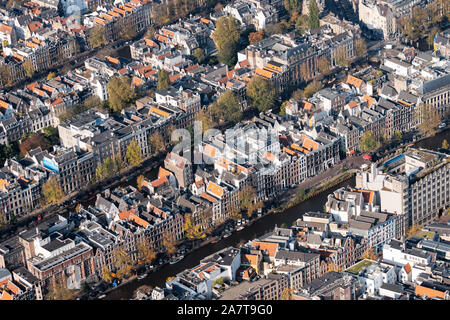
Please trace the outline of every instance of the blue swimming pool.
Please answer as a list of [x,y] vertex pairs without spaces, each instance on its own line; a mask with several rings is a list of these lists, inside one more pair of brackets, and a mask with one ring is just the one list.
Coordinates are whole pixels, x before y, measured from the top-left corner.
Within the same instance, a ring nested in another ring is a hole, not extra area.
[[385,162],[385,165],[388,166],[391,164],[400,160],[403,158],[404,158],[404,154],[400,154],[402,155],[399,155]]

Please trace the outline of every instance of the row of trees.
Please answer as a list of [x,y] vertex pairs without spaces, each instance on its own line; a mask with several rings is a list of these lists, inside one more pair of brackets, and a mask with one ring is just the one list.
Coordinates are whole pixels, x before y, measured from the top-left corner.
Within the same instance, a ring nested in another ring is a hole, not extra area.
[[[437,128],[441,122],[441,117],[438,112],[436,108],[432,105],[428,104],[422,104],[418,106],[418,107],[414,116],[416,121],[420,122],[418,126],[419,131],[428,136],[431,136],[435,134]],[[389,137],[385,131],[378,136],[375,136],[371,130],[369,130],[364,132],[361,136],[360,145],[360,150],[363,152],[369,152],[374,151],[381,147],[381,145],[394,141],[399,142],[402,140],[402,134],[398,129],[393,135],[391,141],[389,141]]]
[[[96,180],[99,181],[109,178],[117,174],[126,167],[126,162],[120,157],[122,156],[118,155],[114,157],[108,157],[103,163],[99,163],[96,169]],[[139,145],[136,140],[132,140],[128,146],[126,154],[126,159],[129,165],[134,166],[138,165],[143,161],[141,149]]]

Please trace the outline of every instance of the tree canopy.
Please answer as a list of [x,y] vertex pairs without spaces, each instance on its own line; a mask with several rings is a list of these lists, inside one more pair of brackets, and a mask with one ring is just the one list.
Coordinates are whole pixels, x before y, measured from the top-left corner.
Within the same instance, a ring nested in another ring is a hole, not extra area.
[[47,203],[57,204],[62,202],[64,195],[64,193],[58,180],[56,176],[52,175],[42,186],[42,192],[44,199]]
[[212,104],[209,109],[213,120],[216,122],[223,120],[229,122],[235,123],[239,122],[242,118],[242,113],[239,100],[235,94],[231,90],[227,90],[219,97],[217,101]]
[[249,99],[251,104],[259,110],[259,111],[264,112],[274,107],[276,100],[276,91],[272,83],[269,81],[260,77],[253,77],[249,82],[247,86],[247,95]]
[[133,103],[137,96],[136,92],[132,89],[131,84],[131,79],[127,76],[112,76],[107,85],[107,90],[109,98],[109,105],[113,112],[119,112],[123,109],[127,107],[132,103]]
[[128,146],[127,149],[126,156],[129,164],[133,166],[138,165],[142,162],[142,156],[141,149],[137,141],[136,140],[132,140]]
[[169,86],[170,88],[170,80],[168,72],[164,69],[160,69],[158,72],[157,85],[157,90],[160,91],[168,88]]
[[320,24],[320,18],[319,20],[320,11],[317,4],[315,0],[310,0],[309,7],[309,18],[308,22],[310,30],[316,29],[319,28]]
[[376,139],[371,130],[367,130],[369,131],[366,131],[362,134],[359,147],[362,152],[369,152],[374,151],[380,147],[379,143]]
[[220,61],[230,66],[234,65],[236,61],[236,54],[238,49],[240,38],[241,32],[240,28],[240,24],[238,20],[231,16],[222,16],[217,20],[214,31],[211,36],[218,50],[218,56]]

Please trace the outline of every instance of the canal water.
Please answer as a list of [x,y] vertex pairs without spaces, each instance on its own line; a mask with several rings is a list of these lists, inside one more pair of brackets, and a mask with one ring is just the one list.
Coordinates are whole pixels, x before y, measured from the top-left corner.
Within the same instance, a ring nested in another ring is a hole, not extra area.
[[210,243],[192,252],[185,255],[185,258],[176,264],[170,265],[165,265],[162,269],[148,274],[146,278],[139,280],[135,279],[115,289],[108,294],[105,299],[110,300],[131,299],[136,289],[142,285],[144,285],[164,287],[167,278],[175,275],[180,272],[198,265],[201,259],[222,249],[231,246],[236,246],[241,243],[243,243],[261,236],[273,230],[274,226],[284,224],[290,226],[306,212],[313,211],[322,211],[324,205],[327,199],[327,194],[341,187],[348,186],[354,186],[355,182],[355,177],[336,186],[332,189],[306,201],[281,213],[271,213],[261,218],[241,231],[233,233],[230,237],[224,239],[214,244]]
[[[279,226],[283,224],[290,226],[306,212],[313,211],[322,211],[328,194],[337,189],[342,187],[355,185],[355,178],[352,178],[319,195],[304,202],[281,213],[273,213],[263,217],[256,221],[251,225],[241,231],[233,233],[230,237],[223,239],[217,243],[213,244],[208,244],[190,253],[186,254],[184,259],[176,264],[172,265],[168,264],[158,271],[152,272],[145,278],[141,280],[136,279],[124,284],[108,293],[105,299],[112,300],[128,299],[132,298],[136,289],[143,285],[164,287],[166,279],[198,264],[200,260],[213,253],[230,246],[235,246],[261,236],[268,232],[272,231],[275,225]],[[415,147],[435,150],[441,146],[444,139],[450,142],[450,130],[449,129],[439,133],[434,136],[416,143]],[[152,170],[147,176],[153,179],[156,175],[156,170]],[[129,184],[136,185],[135,179]]]

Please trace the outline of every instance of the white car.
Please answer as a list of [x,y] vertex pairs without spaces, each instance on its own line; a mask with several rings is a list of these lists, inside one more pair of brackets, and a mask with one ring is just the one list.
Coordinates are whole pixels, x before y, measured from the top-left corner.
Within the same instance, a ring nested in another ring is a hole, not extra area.
[[445,121],[444,123],[443,121],[439,126],[439,128],[444,128],[446,125]]

